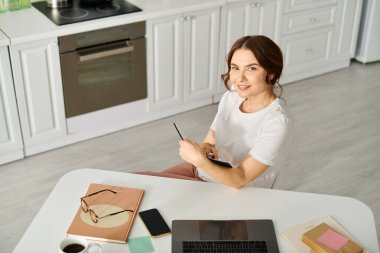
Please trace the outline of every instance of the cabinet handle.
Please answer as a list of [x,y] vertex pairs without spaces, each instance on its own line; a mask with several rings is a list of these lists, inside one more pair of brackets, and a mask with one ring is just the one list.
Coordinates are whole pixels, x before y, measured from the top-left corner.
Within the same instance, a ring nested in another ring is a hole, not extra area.
[[180,17],[180,21],[183,21],[181,22],[185,21],[189,21],[193,19],[193,17],[191,16],[187,16],[183,17],[184,16]]
[[307,54],[311,54],[315,51],[311,48],[307,48],[306,51]]
[[258,2],[254,2],[256,3],[252,3],[251,6],[256,8],[260,8],[262,5],[262,3]]
[[110,56],[125,53],[129,53],[134,51],[134,47],[128,40],[126,43],[125,41],[125,46],[102,51],[98,51],[93,53],[87,54],[82,54],[78,53],[79,57],[79,61],[82,62],[93,60]]
[[186,16],[185,19],[187,21],[189,21],[193,19],[193,17],[191,16]]
[[316,23],[317,22],[317,18],[313,17],[310,18],[310,23]]

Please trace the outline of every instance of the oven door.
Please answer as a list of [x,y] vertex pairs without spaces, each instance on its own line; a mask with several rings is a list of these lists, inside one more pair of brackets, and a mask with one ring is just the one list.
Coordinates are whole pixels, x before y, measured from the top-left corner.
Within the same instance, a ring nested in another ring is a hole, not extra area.
[[147,97],[146,64],[146,58],[145,37],[140,39],[128,40],[84,49],[80,49],[72,52],[61,53],[60,57],[65,105],[66,118],[133,101],[145,98]]

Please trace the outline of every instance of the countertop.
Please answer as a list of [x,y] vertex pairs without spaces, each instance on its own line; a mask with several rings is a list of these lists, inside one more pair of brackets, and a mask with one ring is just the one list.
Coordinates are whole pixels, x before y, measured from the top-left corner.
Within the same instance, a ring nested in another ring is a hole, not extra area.
[[[141,8],[143,11],[139,12],[98,19],[60,26],[56,25],[46,17],[38,10],[32,6],[31,8],[14,11],[10,11],[0,14],[0,28],[8,37],[12,45],[45,39],[88,31],[146,20],[170,15],[174,15],[214,7],[222,6],[228,1],[224,0],[139,0],[127,0],[131,3]],[[1,36],[0,43],[3,43]]]
[[3,46],[8,46],[10,42],[9,41],[8,37],[4,36],[6,35],[4,34],[0,31],[0,47]]

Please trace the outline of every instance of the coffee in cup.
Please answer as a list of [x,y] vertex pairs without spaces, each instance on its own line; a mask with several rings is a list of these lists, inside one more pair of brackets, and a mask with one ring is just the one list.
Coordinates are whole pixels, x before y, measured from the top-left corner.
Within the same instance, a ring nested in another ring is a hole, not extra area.
[[76,244],[70,244],[66,246],[63,248],[63,252],[68,253],[79,253],[85,249],[86,248],[83,245],[79,244],[74,243]]
[[101,247],[99,244],[95,243],[88,243],[87,240],[80,238],[71,237],[67,237],[61,241],[59,248],[59,252],[62,253],[88,253],[90,248],[94,247],[98,248],[98,252],[101,252]]

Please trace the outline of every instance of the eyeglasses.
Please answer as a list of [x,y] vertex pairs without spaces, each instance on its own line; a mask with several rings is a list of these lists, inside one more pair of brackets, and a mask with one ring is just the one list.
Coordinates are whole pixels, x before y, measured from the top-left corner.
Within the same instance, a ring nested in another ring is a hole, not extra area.
[[133,210],[126,209],[114,213],[108,214],[104,216],[99,217],[92,209],[90,209],[88,204],[85,200],[85,198],[98,194],[102,192],[108,191],[114,194],[116,194],[119,192],[108,189],[104,189],[90,194],[83,197],[81,197],[81,205],[82,209],[85,213],[89,213],[92,221],[95,223],[97,223],[99,219],[105,218],[111,216],[116,215],[120,213],[128,211],[133,213]]

